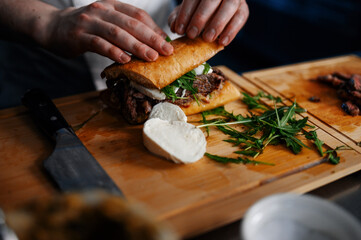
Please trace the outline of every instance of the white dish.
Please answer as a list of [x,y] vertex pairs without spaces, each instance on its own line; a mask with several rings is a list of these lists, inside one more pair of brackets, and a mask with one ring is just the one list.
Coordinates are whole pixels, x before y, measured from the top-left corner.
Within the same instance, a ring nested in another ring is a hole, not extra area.
[[246,213],[241,226],[242,240],[299,240],[303,239],[312,240],[352,240],[361,239],[361,224],[357,219],[337,205],[317,197],[307,195],[285,194],[277,194],[262,199],[253,205]]

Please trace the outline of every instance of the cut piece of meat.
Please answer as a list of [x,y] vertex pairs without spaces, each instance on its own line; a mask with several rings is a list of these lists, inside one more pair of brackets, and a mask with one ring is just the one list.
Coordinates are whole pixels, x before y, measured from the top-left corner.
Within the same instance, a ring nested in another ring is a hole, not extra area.
[[358,116],[360,113],[360,109],[354,104],[350,101],[348,101],[344,103],[343,102],[342,106],[341,106],[344,111],[349,114],[353,116]]

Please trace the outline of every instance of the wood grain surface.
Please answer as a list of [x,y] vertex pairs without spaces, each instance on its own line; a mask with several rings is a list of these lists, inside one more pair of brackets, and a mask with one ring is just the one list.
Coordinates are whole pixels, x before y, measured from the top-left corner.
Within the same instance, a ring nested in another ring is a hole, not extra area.
[[[292,101],[296,100],[299,105],[307,109],[309,113],[325,125],[331,128],[329,131],[333,130],[347,138],[346,142],[351,145],[361,153],[361,147],[357,145],[361,140],[361,116],[352,116],[345,113],[341,108],[342,100],[338,98],[336,89],[328,85],[313,80],[318,76],[330,74],[337,72],[348,74],[361,74],[361,59],[356,56],[347,56],[342,57],[300,64],[253,72],[246,73],[243,76],[259,86],[266,89],[270,92]],[[320,102],[312,102],[308,100],[311,96],[316,96],[320,98]]]
[[[276,166],[231,164],[225,165],[217,163],[205,157],[192,165],[178,165],[150,154],[142,144],[142,126],[128,125],[117,112],[104,107],[95,92],[59,99],[54,101],[66,120],[74,127],[92,117],[85,125],[76,132],[85,145],[121,189],[128,199],[142,203],[156,215],[158,219],[168,221],[182,237],[192,236],[231,222],[241,218],[249,206],[261,198],[271,194],[282,192],[304,193],[361,169],[361,154],[356,150],[340,151],[341,163],[335,166],[324,162],[315,149],[304,149],[297,156],[283,146],[270,146],[257,160],[272,163]],[[50,197],[58,192],[42,168],[42,162],[52,151],[53,143],[39,130],[23,107],[0,110],[0,207],[8,210],[32,199]],[[350,145],[359,138],[361,129],[358,118],[351,118],[337,112],[339,118],[344,117],[353,128],[334,128],[313,111],[298,117],[309,116],[312,124],[317,125],[319,137],[325,142],[325,148],[331,148],[346,144]],[[288,98],[292,91],[285,87],[276,91],[269,82],[263,86],[259,76],[254,83],[253,78],[257,72],[241,77],[225,67],[221,67],[222,71],[242,90],[255,95],[260,90]],[[236,148],[223,141],[226,137],[216,129],[211,129],[211,133],[207,140],[207,152],[225,156],[232,156]],[[295,75],[290,74],[291,70],[287,69],[284,78],[276,78],[286,83],[289,76],[296,82],[296,76],[300,76],[302,83],[317,73],[305,75],[301,70]],[[239,113],[247,113],[246,106],[239,100],[226,105],[226,109]],[[199,115],[189,116],[189,122],[199,121]],[[301,88],[299,83],[297,93],[308,89]],[[283,69],[278,69],[278,74],[284,74]],[[276,82],[275,71],[272,79]],[[263,72],[261,77],[268,77]],[[303,103],[300,96],[298,102]],[[308,93],[304,91],[305,99]],[[348,64],[354,64],[353,60]],[[330,128],[333,132],[327,132]],[[308,70],[302,67],[303,71]],[[335,131],[338,135],[334,136]]]

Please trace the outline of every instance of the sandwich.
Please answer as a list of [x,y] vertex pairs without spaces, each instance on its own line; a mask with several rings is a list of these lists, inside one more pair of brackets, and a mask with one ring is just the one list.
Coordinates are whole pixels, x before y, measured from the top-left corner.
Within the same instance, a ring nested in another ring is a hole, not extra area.
[[106,79],[107,89],[101,93],[101,98],[108,106],[120,110],[124,118],[131,124],[139,124],[145,122],[148,118],[153,106],[164,101],[177,105],[183,110],[186,115],[191,115],[220,106],[240,98],[240,93],[220,70],[214,67],[212,68],[206,61],[224,48],[215,42],[206,42],[200,38],[192,39],[181,37],[171,42],[174,48],[174,53],[169,56],[160,56],[155,62],[146,62],[142,60],[134,58],[128,63],[124,64],[115,63],[105,68],[101,76]]

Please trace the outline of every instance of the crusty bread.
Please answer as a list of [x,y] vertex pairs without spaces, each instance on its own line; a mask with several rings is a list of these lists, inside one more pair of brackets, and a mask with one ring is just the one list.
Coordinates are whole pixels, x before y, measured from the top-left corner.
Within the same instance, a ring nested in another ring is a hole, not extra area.
[[121,64],[115,63],[104,69],[101,75],[103,78],[114,79],[122,75],[148,88],[156,88],[160,89],[168,85],[186,73],[212,57],[218,52],[224,48],[224,47],[214,42],[205,42],[202,38],[190,39],[186,37],[181,37],[171,42],[174,48],[174,53],[169,56],[160,56],[155,62],[147,62],[133,57],[130,62],[126,64]]
[[224,84],[223,88],[219,91],[211,93],[211,98],[208,104],[202,101],[198,101],[199,105],[196,101],[192,101],[190,105],[187,107],[180,107],[187,116],[190,115],[198,113],[218,107],[224,105],[229,102],[236,100],[241,96],[240,92],[230,81],[226,81]]

